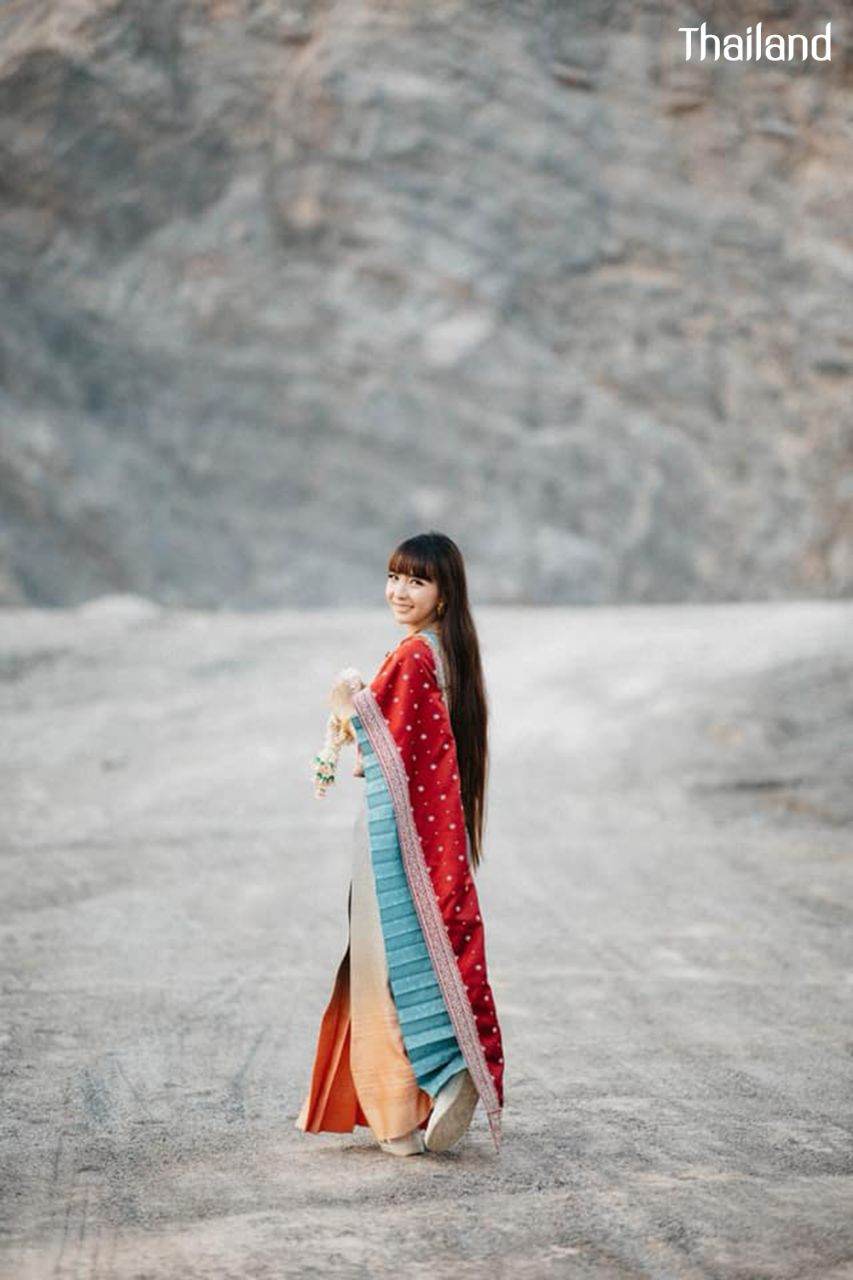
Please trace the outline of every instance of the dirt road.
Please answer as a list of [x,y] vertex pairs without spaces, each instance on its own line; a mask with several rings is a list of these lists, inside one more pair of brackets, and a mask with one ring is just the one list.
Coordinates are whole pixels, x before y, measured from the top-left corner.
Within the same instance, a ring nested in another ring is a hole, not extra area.
[[2,1201],[0,1272],[5,1280],[281,1280],[286,1277],[559,1277],[784,1280],[853,1278],[853,655],[853,603],[478,611],[494,726],[486,856],[478,881],[507,1059],[504,1151],[496,1159],[482,1113],[456,1153],[399,1161],[378,1152],[368,1134],[307,1136],[295,1130],[319,1020],[346,938],[347,879],[359,781],[349,773],[322,803],[312,798],[310,759],[323,737],[326,691],[337,668],[353,663],[368,677],[400,635],[380,612],[235,614],[181,613],[124,596],[65,611],[8,611],[0,617],[2,716]]

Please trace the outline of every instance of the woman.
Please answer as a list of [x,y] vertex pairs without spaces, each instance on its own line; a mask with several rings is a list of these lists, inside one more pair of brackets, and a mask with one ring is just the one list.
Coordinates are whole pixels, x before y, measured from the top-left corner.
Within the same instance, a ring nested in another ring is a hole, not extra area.
[[344,726],[351,725],[359,746],[355,773],[365,778],[365,799],[355,829],[355,854],[350,891],[350,937],[319,1032],[310,1088],[296,1124],[303,1131],[351,1131],[355,1125],[369,1125],[383,1150],[400,1156],[448,1149],[465,1133],[479,1099],[483,1102],[495,1144],[499,1148],[504,1066],[501,1035],[486,969],[484,930],[472,874],[481,860],[487,763],[487,710],[477,638],[469,608],[463,556],[449,537],[432,531],[406,540],[393,551],[389,562],[385,598],[405,634],[367,687],[356,672],[343,673],[331,691],[332,710]]

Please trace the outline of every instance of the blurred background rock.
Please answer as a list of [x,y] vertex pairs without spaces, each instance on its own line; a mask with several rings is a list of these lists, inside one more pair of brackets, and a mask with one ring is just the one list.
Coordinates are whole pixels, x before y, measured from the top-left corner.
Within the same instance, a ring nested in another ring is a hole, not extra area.
[[703,17],[725,32],[762,18],[779,30],[817,30],[813,5],[709,3],[702,11],[649,0],[280,3],[250,0],[8,0],[0,13],[0,602],[67,605],[116,590],[209,608],[369,603],[393,542],[430,526],[446,530],[464,547],[477,599],[499,603],[711,600],[850,595],[853,584],[853,476],[851,288],[853,273],[853,22],[839,1],[826,0],[817,18],[834,21],[832,65],[685,66],[677,25]]

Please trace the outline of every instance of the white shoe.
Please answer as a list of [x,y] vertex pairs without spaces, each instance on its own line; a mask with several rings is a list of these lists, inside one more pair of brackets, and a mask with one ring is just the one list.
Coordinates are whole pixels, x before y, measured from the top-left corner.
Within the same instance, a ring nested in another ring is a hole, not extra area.
[[466,1068],[452,1076],[437,1095],[425,1133],[425,1146],[428,1151],[439,1152],[446,1151],[458,1141],[468,1128],[478,1101],[478,1093]]
[[387,1153],[398,1156],[405,1156],[423,1154],[425,1150],[423,1132],[419,1127],[409,1133],[396,1138],[378,1141],[380,1148]]

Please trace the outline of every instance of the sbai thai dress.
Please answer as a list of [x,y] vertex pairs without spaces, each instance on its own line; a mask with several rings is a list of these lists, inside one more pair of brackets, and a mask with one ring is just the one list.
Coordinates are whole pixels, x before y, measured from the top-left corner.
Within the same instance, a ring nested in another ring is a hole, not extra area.
[[350,1131],[357,1125],[368,1125],[380,1141],[400,1136],[426,1124],[436,1094],[453,1075],[467,1067],[486,1112],[495,1144],[499,1148],[504,1066],[501,1034],[486,968],[484,929],[469,858],[456,750],[447,702],[440,640],[433,630],[424,630],[405,637],[386,657],[372,683],[355,694],[353,723],[364,766],[364,797],[355,826],[349,909],[349,938],[320,1027],[309,1091],[295,1124],[304,1131]]

